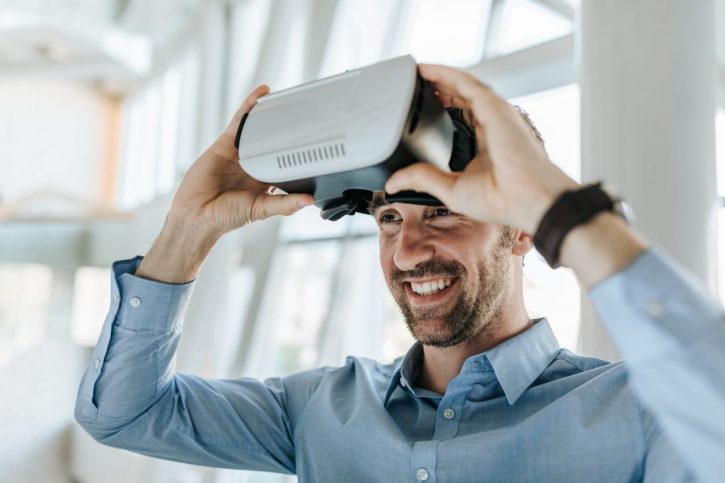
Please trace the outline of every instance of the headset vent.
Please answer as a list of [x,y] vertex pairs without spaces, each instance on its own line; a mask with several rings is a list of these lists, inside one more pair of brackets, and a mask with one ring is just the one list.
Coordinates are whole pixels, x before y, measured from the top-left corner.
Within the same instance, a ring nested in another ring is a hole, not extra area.
[[344,158],[346,154],[344,143],[343,142],[323,144],[281,154],[276,157],[279,169],[283,169],[310,164]]

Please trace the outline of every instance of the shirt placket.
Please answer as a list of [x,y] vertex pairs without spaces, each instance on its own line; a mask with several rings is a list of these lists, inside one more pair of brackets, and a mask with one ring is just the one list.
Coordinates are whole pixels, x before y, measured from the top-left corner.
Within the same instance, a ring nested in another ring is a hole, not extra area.
[[437,481],[436,471],[437,459],[437,451],[438,441],[434,440],[428,441],[420,441],[415,443],[412,448],[410,472],[411,476],[410,481],[417,483],[420,482],[432,483]]

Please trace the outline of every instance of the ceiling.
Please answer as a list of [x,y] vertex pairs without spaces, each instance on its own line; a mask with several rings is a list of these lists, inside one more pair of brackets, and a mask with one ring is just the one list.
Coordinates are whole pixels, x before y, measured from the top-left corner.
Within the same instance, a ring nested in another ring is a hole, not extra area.
[[0,75],[56,75],[68,78],[96,82],[104,86],[123,90],[148,76],[167,50],[181,38],[189,39],[193,35],[204,4],[202,0],[22,0],[4,0],[0,8]]

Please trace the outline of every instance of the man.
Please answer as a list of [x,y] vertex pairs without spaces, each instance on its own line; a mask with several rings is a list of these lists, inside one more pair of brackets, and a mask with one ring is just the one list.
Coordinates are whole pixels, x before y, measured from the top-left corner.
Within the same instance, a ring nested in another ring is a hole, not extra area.
[[[462,173],[445,173],[428,164],[413,165],[394,174],[385,187],[389,194],[408,188],[430,193],[445,203],[445,208],[374,202],[371,208],[380,229],[381,263],[388,283],[418,343],[397,363],[387,366],[352,357],[343,367],[320,369],[262,382],[249,379],[211,380],[173,373],[173,359],[192,282],[216,241],[227,231],[275,214],[289,215],[313,201],[309,194],[271,195],[268,187],[246,176],[237,162],[233,139],[238,121],[268,89],[261,86],[249,96],[224,133],[193,165],[180,186],[161,234],[144,258],[114,263],[114,302],[78,394],[76,420],[102,443],[164,458],[211,466],[296,473],[301,481],[345,482],[452,481],[690,481],[718,481],[725,472],[725,393],[719,372],[725,367],[723,309],[634,233],[614,213],[604,210],[557,233],[552,223],[563,200],[582,189],[553,164],[517,111],[473,77],[447,67],[422,65],[420,75],[434,83],[444,104],[472,112],[480,153]],[[571,267],[579,276],[628,362],[627,366],[577,356],[559,348],[545,320],[530,321],[522,305],[521,258],[531,249],[533,232],[551,260]]]

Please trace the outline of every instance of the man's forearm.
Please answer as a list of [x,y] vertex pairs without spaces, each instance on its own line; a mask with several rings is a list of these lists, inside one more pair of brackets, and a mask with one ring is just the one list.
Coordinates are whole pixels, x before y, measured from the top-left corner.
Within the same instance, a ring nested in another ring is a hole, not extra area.
[[144,278],[161,282],[179,284],[188,282],[196,278],[203,263],[218,240],[218,237],[191,224],[181,222],[170,214],[167,219],[161,232],[144,258],[135,275]]
[[584,284],[586,288],[590,288],[598,282],[611,275],[625,268],[647,249],[647,244],[632,231],[621,218],[612,213],[607,212],[598,215],[587,223],[575,227],[564,240],[561,251],[561,262],[566,266],[572,268]]

